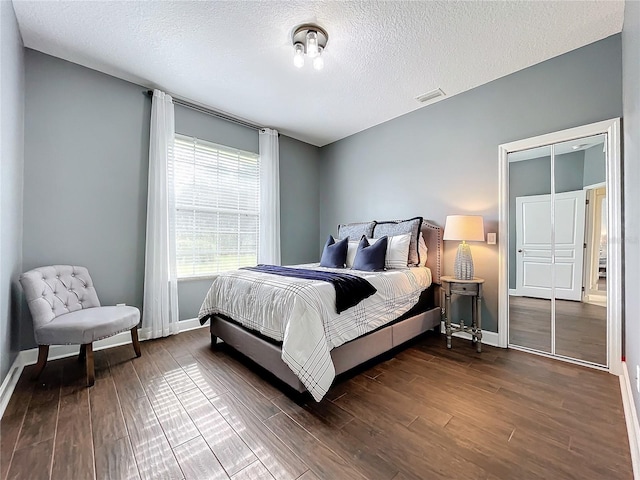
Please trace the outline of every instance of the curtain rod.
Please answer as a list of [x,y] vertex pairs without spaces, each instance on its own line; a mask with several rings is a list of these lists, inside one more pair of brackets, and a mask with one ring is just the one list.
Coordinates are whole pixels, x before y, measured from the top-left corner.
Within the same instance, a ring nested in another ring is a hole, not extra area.
[[[263,130],[265,127],[254,124],[222,112],[207,108],[173,97],[173,103],[199,112],[237,124],[243,126],[257,130]],[[144,93],[152,98],[153,95],[153,90],[148,90]]]

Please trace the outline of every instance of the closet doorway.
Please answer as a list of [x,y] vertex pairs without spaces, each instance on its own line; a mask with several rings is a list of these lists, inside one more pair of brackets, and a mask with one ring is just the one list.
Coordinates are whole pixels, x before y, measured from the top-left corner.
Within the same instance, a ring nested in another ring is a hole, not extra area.
[[610,243],[609,238],[620,238],[619,120],[608,121],[511,143],[500,146],[501,195],[500,200],[500,302],[499,337],[501,346],[520,349],[617,373],[620,365],[621,339],[621,254],[619,242]]

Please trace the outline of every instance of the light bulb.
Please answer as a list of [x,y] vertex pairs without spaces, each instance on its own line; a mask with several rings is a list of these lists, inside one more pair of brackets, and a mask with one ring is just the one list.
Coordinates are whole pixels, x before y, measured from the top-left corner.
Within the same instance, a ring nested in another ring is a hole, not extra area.
[[294,46],[294,65],[298,68],[302,68],[304,65],[304,48],[302,44],[297,42]]
[[313,60],[313,65],[314,69],[318,70],[322,70],[324,66],[324,61],[322,55],[323,49],[320,45],[318,48],[319,48],[318,54]]
[[318,54],[318,44],[317,33],[314,31],[309,31],[306,36],[307,46],[307,55],[311,58],[315,58]]

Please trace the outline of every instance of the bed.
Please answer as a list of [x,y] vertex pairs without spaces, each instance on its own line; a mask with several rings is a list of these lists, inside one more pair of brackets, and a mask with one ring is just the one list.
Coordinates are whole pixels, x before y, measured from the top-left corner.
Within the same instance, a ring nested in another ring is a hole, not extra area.
[[[263,305],[269,302],[248,302],[248,298],[260,289],[259,284],[269,282],[280,288],[282,280],[276,277],[258,273],[256,279],[249,279],[244,271],[229,273],[224,278],[216,277],[199,313],[200,322],[210,320],[211,342],[214,349],[218,338],[258,364],[298,392],[309,391],[316,401],[320,401],[336,376],[384,353],[432,329],[439,331],[441,319],[439,286],[441,272],[442,228],[423,220],[420,228],[428,250],[426,265],[387,272],[378,275],[362,274],[378,289],[378,293],[338,316],[323,311],[321,320],[317,320],[315,297],[334,288],[329,284],[320,288],[317,284],[312,293],[298,284],[285,287],[292,296],[284,316],[294,319],[278,324],[278,298],[269,303],[277,312],[266,311]],[[429,287],[418,292],[408,292],[399,302],[395,297],[383,298],[387,291],[397,289],[399,284],[411,284],[418,282]],[[368,310],[383,308],[383,304],[385,309],[386,320],[379,325],[375,321],[363,322]],[[355,320],[349,328],[338,322],[348,315],[354,310]],[[397,317],[389,318],[397,310]],[[306,269],[312,265],[298,266]],[[261,319],[254,322],[252,317]]]

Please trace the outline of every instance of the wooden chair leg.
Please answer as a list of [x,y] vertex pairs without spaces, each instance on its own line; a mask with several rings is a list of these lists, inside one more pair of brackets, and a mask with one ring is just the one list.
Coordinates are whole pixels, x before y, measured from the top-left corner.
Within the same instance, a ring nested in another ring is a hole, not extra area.
[[49,345],[39,345],[38,360],[32,378],[33,380],[37,379],[42,372],[46,365],[48,356],[49,349]]
[[87,386],[89,387],[93,386],[95,381],[94,362],[93,350],[92,343],[84,344],[86,355],[86,366],[87,382]]
[[136,355],[136,357],[140,357],[141,355],[140,343],[139,342],[137,326],[131,329],[131,335],[133,347]]
[[80,349],[78,359],[79,362],[84,362],[86,358],[86,345],[84,344],[83,343],[80,347]]

